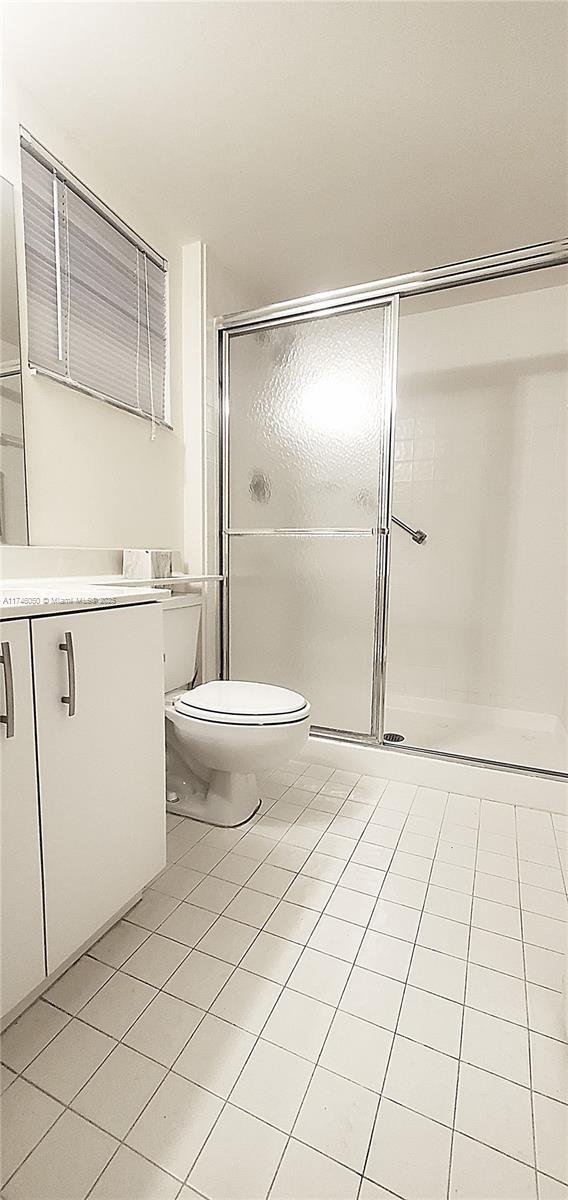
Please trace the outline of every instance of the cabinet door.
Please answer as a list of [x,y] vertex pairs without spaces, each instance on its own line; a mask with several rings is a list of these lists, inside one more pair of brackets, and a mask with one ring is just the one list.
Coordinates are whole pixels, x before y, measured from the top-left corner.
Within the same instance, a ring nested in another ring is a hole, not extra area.
[[43,908],[38,805],[30,643],[30,624],[26,619],[0,622],[3,663],[0,667],[0,711],[3,718],[12,710],[13,716],[8,724],[3,720],[0,724],[1,821],[1,1014],[5,1015],[41,982],[45,975]]
[[32,627],[46,908],[47,963],[50,974],[151,880],[165,863],[164,698],[163,687],[163,637],[161,605],[155,603],[33,619]]

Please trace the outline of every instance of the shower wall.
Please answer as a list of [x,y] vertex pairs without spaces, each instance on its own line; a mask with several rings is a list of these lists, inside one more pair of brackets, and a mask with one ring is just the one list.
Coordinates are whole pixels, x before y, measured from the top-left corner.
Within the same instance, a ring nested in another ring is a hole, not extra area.
[[429,540],[419,547],[397,528],[393,528],[389,617],[388,704],[391,709],[429,708],[440,713],[466,713],[462,706],[484,706],[497,721],[553,730],[556,721],[567,727],[566,664],[566,585],[567,577],[566,508],[568,289],[553,270],[498,283],[483,284],[401,301],[393,511],[396,516],[427,531]]

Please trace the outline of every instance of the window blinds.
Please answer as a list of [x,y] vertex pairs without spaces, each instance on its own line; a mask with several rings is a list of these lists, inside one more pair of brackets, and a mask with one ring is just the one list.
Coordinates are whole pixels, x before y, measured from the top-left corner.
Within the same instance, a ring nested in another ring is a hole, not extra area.
[[166,296],[167,264],[46,153],[44,157],[36,144],[22,137],[22,178],[28,326],[28,354],[30,367],[161,424],[169,424],[166,390]]

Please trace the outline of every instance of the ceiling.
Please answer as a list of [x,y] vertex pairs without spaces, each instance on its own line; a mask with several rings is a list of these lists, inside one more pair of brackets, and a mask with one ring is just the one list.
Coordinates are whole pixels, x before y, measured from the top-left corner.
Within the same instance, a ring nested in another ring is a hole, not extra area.
[[368,2],[166,2],[158,3],[11,3],[4,10],[4,54],[18,77],[60,125],[89,146],[92,157],[108,172],[127,173],[133,189],[145,191],[147,203],[166,215],[172,238],[180,243],[199,238],[210,244],[219,258],[248,282],[259,304],[560,237],[566,229],[568,8],[564,3],[487,0]]

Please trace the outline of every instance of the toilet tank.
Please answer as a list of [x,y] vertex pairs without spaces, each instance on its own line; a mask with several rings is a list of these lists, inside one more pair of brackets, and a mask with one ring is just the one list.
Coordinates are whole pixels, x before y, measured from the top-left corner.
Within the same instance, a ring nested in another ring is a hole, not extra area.
[[201,597],[198,593],[174,595],[163,601],[165,692],[190,686],[196,672],[198,639],[201,613]]

